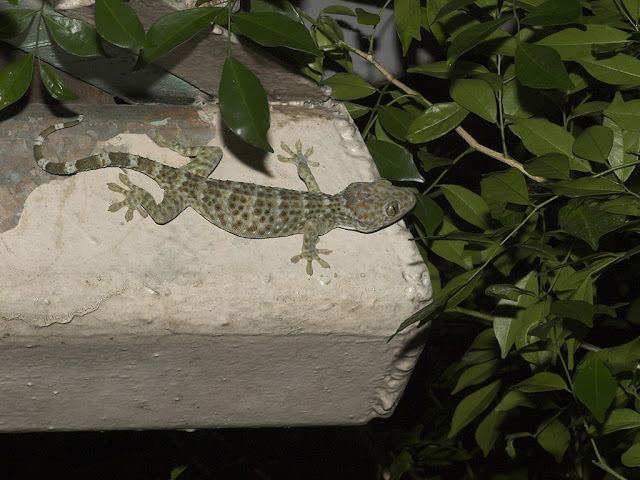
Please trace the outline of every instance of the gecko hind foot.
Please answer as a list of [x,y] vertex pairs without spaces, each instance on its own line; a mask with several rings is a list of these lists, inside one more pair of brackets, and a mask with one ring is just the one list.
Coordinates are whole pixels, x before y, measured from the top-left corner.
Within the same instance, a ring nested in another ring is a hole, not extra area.
[[319,257],[319,254],[326,255],[330,254],[332,250],[322,249],[316,249],[315,252],[308,254],[302,254],[296,255],[290,259],[292,263],[297,263],[304,258],[307,261],[306,272],[309,276],[313,275],[313,270],[312,263],[314,260],[318,262],[322,268],[330,268],[330,265],[326,261]]
[[125,218],[127,222],[132,220],[134,215],[134,211],[138,211],[142,218],[146,218],[148,215],[141,204],[143,198],[146,191],[132,183],[126,174],[122,173],[119,176],[120,181],[127,187],[130,189],[128,190],[117,184],[113,183],[108,183],[107,185],[110,190],[121,194],[125,197],[122,201],[111,204],[108,210],[111,212],[116,212],[122,208],[127,206],[127,211],[125,214]]

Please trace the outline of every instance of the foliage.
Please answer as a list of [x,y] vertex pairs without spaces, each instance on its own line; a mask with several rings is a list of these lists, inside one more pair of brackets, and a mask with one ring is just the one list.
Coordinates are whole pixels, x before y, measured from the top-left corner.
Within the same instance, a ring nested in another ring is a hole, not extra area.
[[[406,320],[398,330],[432,321],[435,333],[454,329],[465,334],[466,349],[428,387],[428,417],[397,446],[383,476],[394,479],[459,472],[458,478],[550,478],[636,478],[634,467],[640,466],[640,407],[638,363],[640,359],[638,269],[640,200],[637,168],[640,145],[640,62],[638,55],[640,0],[522,0],[515,2],[492,0],[387,0],[378,12],[335,4],[314,18],[285,2],[252,1],[252,12],[231,14],[231,9],[203,7],[163,16],[145,34],[134,11],[121,0],[96,0],[96,28],[79,20],[21,8],[0,12],[0,39],[18,35],[34,21],[44,24],[58,46],[77,56],[103,55],[102,40],[140,51],[137,68],[143,68],[215,22],[267,49],[275,49],[308,75],[321,80],[327,67],[339,71],[324,80],[359,123],[364,139],[382,175],[392,180],[406,182],[417,193],[418,203],[408,222],[431,273],[435,294],[433,302]],[[224,121],[243,139],[267,151],[268,105],[258,79],[229,52],[219,92]],[[403,55],[408,55],[418,40],[431,47],[437,60],[411,68],[405,84],[392,76],[373,57],[377,29],[384,10],[392,6]],[[37,54],[37,50],[8,65],[0,74],[1,109],[19,99],[27,89]],[[54,99],[69,100],[75,97],[52,69],[40,64],[42,80]],[[385,77],[387,83],[377,88],[353,72],[352,55],[360,56]],[[364,51],[345,42],[340,17],[351,16],[362,26]]]
[[[429,386],[430,395],[446,405],[450,393],[457,406],[432,413],[425,428],[407,440],[388,469],[390,479],[407,474],[436,475],[438,467],[465,463],[468,476],[519,478],[585,478],[606,473],[613,479],[636,475],[628,468],[640,465],[640,423],[638,318],[639,292],[634,288],[639,208],[637,167],[640,136],[640,61],[636,59],[640,2],[556,0],[511,3],[493,1],[395,0],[396,28],[405,54],[411,43],[427,35],[437,47],[436,62],[409,68],[412,84],[427,83],[426,75],[449,94],[431,100],[391,76],[372,58],[374,27],[366,53],[344,43],[337,23],[324,13],[311,21],[317,38],[322,34],[325,58],[338,58],[350,51],[368,60],[389,82],[372,92],[341,57],[343,71],[326,80],[337,98],[350,100],[349,108],[361,119],[364,138],[382,173],[392,179],[425,181],[411,223],[437,291],[432,303],[405,321],[399,329],[436,320],[436,330],[465,318],[468,333],[475,332],[465,353],[444,370],[440,379]],[[482,456],[495,463],[515,458],[504,474],[482,468]],[[547,454],[552,462],[530,468],[532,458]],[[483,161],[479,153],[504,163],[508,169]],[[356,15],[333,6],[329,13]],[[459,167],[474,162],[471,174]],[[390,145],[404,153],[390,156]],[[475,136],[483,138],[491,147],[479,143]]]

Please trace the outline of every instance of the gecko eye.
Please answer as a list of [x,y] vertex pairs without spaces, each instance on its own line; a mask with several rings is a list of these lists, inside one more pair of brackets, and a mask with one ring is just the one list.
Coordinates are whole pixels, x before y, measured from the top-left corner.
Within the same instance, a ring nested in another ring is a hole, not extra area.
[[389,204],[385,207],[385,212],[387,216],[392,217],[396,216],[399,210],[399,207],[398,202],[393,202]]

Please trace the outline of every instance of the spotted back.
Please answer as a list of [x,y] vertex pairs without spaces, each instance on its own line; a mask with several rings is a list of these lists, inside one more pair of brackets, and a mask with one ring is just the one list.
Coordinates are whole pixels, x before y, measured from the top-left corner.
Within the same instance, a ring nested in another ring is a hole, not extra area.
[[373,182],[367,183],[360,182],[351,184],[338,195],[342,198],[342,211],[337,220],[338,226],[366,233],[381,229],[396,222],[415,206],[416,198],[412,193],[392,185],[388,180],[379,179]]

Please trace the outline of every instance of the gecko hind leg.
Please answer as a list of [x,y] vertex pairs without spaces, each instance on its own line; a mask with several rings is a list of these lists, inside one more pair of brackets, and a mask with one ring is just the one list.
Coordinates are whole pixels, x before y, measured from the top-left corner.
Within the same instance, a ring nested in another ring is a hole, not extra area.
[[307,261],[306,272],[309,275],[313,275],[313,268],[312,263],[315,259],[323,268],[330,268],[330,265],[323,259],[318,256],[331,254],[331,250],[323,249],[317,249],[316,246],[319,238],[317,221],[313,219],[307,222],[304,228],[304,233],[302,250],[301,254],[295,256],[291,258],[292,263],[297,263],[303,259]]
[[216,146],[202,146],[188,147],[172,141],[167,140],[161,135],[157,135],[154,140],[157,145],[163,148],[167,148],[185,157],[192,158],[191,162],[179,168],[202,177],[208,177],[218,165],[222,158],[223,154],[221,149]]
[[157,224],[165,224],[172,220],[186,208],[182,204],[179,198],[167,195],[166,190],[163,200],[158,204],[150,193],[138,186],[132,183],[127,174],[121,173],[118,177],[128,190],[117,184],[113,183],[108,183],[108,188],[113,191],[121,194],[125,197],[122,201],[114,203],[109,206],[109,211],[116,212],[125,206],[127,209],[125,216],[126,221],[132,221],[135,210],[145,219],[149,214]]
[[319,163],[314,161],[310,161],[309,158],[313,153],[313,147],[308,148],[304,154],[302,152],[302,144],[300,140],[295,143],[296,150],[295,154],[284,142],[281,142],[281,148],[292,157],[285,157],[279,154],[277,157],[279,161],[287,163],[292,163],[296,165],[299,177],[304,181],[309,191],[314,192],[321,192],[316,180],[311,171],[310,166],[318,167]]

